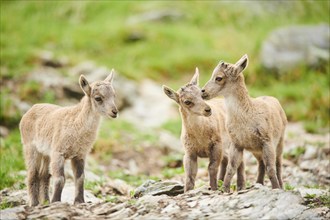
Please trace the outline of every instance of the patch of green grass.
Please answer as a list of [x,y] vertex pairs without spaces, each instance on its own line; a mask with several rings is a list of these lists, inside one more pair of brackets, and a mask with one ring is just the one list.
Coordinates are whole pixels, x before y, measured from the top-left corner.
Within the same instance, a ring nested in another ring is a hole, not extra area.
[[[329,88],[330,80],[328,76],[329,72],[329,68],[325,72],[317,71],[318,70],[312,71],[303,69],[298,77],[304,80],[290,79],[282,79],[276,80],[272,78],[266,84],[262,79],[260,82],[252,83],[247,83],[248,88],[252,96],[255,97],[264,95],[268,95],[276,97],[280,101],[285,111],[289,121],[303,121],[307,131],[313,133],[327,131],[325,128],[329,128],[329,117],[330,105],[329,101],[330,97]],[[250,78],[247,75],[247,80]],[[287,75],[291,75],[288,72]],[[269,74],[267,74],[268,78]]]
[[248,180],[246,180],[246,188],[250,188],[252,185],[252,183]]
[[116,170],[114,171],[110,171],[108,175],[113,179],[120,179],[124,181],[128,184],[132,186],[137,187],[139,186],[147,180],[149,179],[154,180],[159,180],[159,177],[149,176],[141,174],[134,176],[136,175],[131,175],[127,174],[122,170]]
[[7,202],[7,200],[5,199],[3,199],[0,204],[0,210],[7,209],[8,208],[12,208],[13,207],[13,203]]
[[316,196],[315,194],[308,194],[304,197],[305,201],[304,204],[310,207],[311,208],[323,207],[324,206],[330,208],[330,195],[328,194],[324,194],[320,196]]
[[1,85],[0,92],[1,90],[0,99],[1,99],[0,104],[0,118],[1,124],[10,128],[17,128],[21,117],[20,113],[16,106],[10,91],[9,89],[4,88],[3,89]]
[[180,137],[182,124],[181,123],[181,119],[173,119],[168,121],[162,125],[162,128],[170,132],[174,135],[178,137]]
[[317,184],[313,184],[315,185],[304,185],[305,188],[314,189],[325,189],[325,187]]
[[137,204],[137,200],[132,198],[133,199],[128,200],[127,204],[128,202],[128,205],[132,205],[132,206]]
[[86,189],[92,191],[93,194],[95,195],[99,195],[100,190],[103,185],[105,184],[105,180],[95,181],[91,181],[85,180],[84,187]]
[[231,184],[230,188],[232,191],[236,191],[237,189],[237,185],[235,184]]
[[134,198],[135,190],[133,189],[131,191],[130,189],[129,195],[130,193],[130,198]]
[[164,168],[162,171],[162,175],[164,178],[168,178],[169,179],[177,175],[182,175],[184,172],[184,168],[182,167],[179,167],[175,168]]
[[203,181],[198,181],[195,187],[196,189],[199,188],[200,188],[207,185],[208,184]]
[[162,160],[167,164],[165,165],[169,168],[173,168],[182,167],[183,165],[183,155],[181,154],[176,153],[174,154],[170,154],[162,157]]
[[38,82],[34,81],[28,81],[20,87],[18,93],[21,100],[25,101],[29,100],[32,102],[36,102],[40,100],[41,98],[41,86]]
[[285,183],[284,188],[286,191],[291,191],[295,189],[295,188],[288,183]]
[[304,154],[306,150],[305,147],[301,146],[300,146],[296,148],[295,148],[288,152],[284,153],[284,155],[283,155],[285,159],[287,159],[292,160],[297,162],[300,156]]
[[223,185],[223,181],[222,180],[218,180],[218,189],[220,189],[221,190]]
[[[222,180],[218,180],[218,190],[222,191],[223,193],[223,181]],[[237,189],[237,185],[234,183],[230,185],[230,190],[232,191],[236,191]]]
[[113,120],[111,119],[104,119],[100,127],[98,137],[93,149],[93,154],[97,156],[102,160],[108,160],[111,158],[113,150],[121,148],[121,150],[130,149],[141,150],[146,145],[156,144],[158,140],[157,134],[151,130],[141,130],[137,128],[131,123],[127,121],[120,119]]
[[107,202],[114,203],[119,203],[120,202],[118,198],[117,197],[117,196],[108,195],[105,197],[105,201]]
[[25,169],[24,160],[22,152],[22,146],[20,140],[20,136],[18,128],[10,133],[8,137],[4,139],[0,137],[0,190],[4,188],[13,186],[16,183],[20,182],[24,183],[24,178],[20,175],[18,175],[18,171]]

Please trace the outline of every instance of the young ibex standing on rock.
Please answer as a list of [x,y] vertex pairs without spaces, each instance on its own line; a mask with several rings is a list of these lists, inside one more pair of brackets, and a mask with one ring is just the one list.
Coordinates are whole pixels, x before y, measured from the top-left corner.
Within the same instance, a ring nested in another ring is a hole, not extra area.
[[232,144],[229,155],[229,163],[223,186],[225,192],[230,192],[230,182],[236,169],[242,160],[244,149],[251,151],[258,161],[259,166],[258,171],[257,183],[264,184],[265,167],[273,188],[283,188],[281,173],[282,159],[282,154],[284,139],[284,134],[287,121],[285,113],[277,99],[273,97],[266,96],[255,98],[250,97],[244,81],[243,70],[248,66],[248,58],[245,54],[236,64],[232,64],[221,61],[214,70],[211,78],[207,83],[202,90],[202,97],[207,100],[220,95],[224,96],[227,109],[227,115],[226,126],[231,138]]
[[[198,85],[199,73],[196,67],[196,72],[189,84],[186,85],[176,92],[168,87],[163,86],[164,93],[178,104],[182,120],[182,124],[181,141],[184,147],[185,153],[184,157],[185,181],[185,191],[193,189],[195,184],[195,180],[197,173],[197,157],[207,157],[210,159],[208,168],[211,190],[217,190],[218,171],[221,162],[221,167],[219,179],[223,180],[225,175],[228,161],[228,157],[227,150],[230,144],[230,139],[225,128],[225,109],[222,100],[215,100],[207,102],[204,101],[201,96],[201,91]],[[238,168],[238,173],[237,184],[239,189],[243,189],[245,186],[245,179],[244,164],[243,161]]]
[[62,107],[50,104],[35,104],[22,118],[20,124],[21,139],[24,149],[24,153],[27,170],[27,187],[31,206],[35,206],[42,202],[49,201],[49,183],[51,174],[54,180],[53,196],[51,202],[61,201],[61,194],[65,183],[64,168],[64,163],[66,159],[70,159],[75,180],[75,195],[74,204],[84,202],[84,169],[86,156],[92,147],[97,135],[101,115],[108,117],[116,118],[118,111],[114,102],[115,94],[112,84],[114,71],[112,70],[108,77],[103,81],[94,82],[90,85],[82,74],[79,80],[80,86],[85,94],[79,104],[69,107]]

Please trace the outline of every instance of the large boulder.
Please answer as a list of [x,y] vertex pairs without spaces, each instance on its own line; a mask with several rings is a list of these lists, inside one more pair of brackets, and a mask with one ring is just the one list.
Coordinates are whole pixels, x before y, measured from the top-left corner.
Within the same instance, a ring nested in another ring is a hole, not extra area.
[[306,26],[291,26],[277,29],[273,31],[262,45],[261,54],[261,61],[263,66],[269,69],[274,69],[280,71],[289,70],[296,66],[301,64],[314,67],[319,65],[323,62],[329,60],[330,38],[330,32],[329,25],[321,24],[322,25]]

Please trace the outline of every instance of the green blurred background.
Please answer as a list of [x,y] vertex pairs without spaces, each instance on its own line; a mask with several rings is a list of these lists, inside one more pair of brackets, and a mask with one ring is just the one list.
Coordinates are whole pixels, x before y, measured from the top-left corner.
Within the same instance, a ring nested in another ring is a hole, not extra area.
[[[71,66],[90,59],[100,65],[116,69],[120,74],[138,82],[146,78],[150,78],[160,84],[167,84],[175,89],[187,82],[192,75],[195,67],[199,67],[201,75],[200,84],[203,85],[208,79],[219,60],[234,62],[246,53],[250,60],[249,66],[245,72],[247,85],[251,96],[270,95],[277,97],[282,104],[290,122],[302,121],[309,132],[329,132],[329,61],[314,69],[302,64],[284,73],[268,70],[261,65],[260,54],[262,45],[272,31],[277,28],[293,25],[308,25],[329,24],[329,1],[272,1],[266,2],[240,1],[1,1],[1,68],[1,125],[9,128],[9,135],[1,138],[1,156],[0,189],[17,183],[17,177],[13,173],[24,168],[19,133],[17,127],[22,114],[14,112],[9,94],[32,104],[38,102],[58,102],[51,91],[38,96],[38,84],[25,81],[29,72],[40,64],[36,54],[42,50],[50,51],[58,57],[67,56]],[[143,20],[142,13],[159,11],[169,13],[158,20]],[[178,136],[180,132],[180,119],[174,119],[163,126]],[[117,122],[111,128],[140,132],[121,122]],[[136,139],[151,138],[147,134],[137,135]],[[101,134],[101,140],[107,140],[106,136]],[[14,87],[9,85],[14,82]]]

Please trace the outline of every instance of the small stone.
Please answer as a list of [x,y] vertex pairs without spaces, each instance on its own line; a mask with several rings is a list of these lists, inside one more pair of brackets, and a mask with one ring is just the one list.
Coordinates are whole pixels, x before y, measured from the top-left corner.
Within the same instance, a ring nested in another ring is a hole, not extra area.
[[161,214],[167,213],[168,214],[176,213],[180,211],[180,207],[175,204],[170,204],[164,208],[161,212]]
[[197,205],[197,201],[193,201],[186,204],[191,208],[193,208]]
[[313,159],[317,158],[318,150],[318,148],[316,147],[311,145],[307,145],[306,147],[305,145],[305,150],[306,148],[304,155],[303,154],[302,159],[307,160]]
[[25,211],[24,206],[17,206],[17,207],[5,209],[4,210],[0,210],[0,213],[1,219],[5,220],[6,219],[14,220],[15,219],[19,219],[18,214],[18,213],[23,212]]
[[148,180],[143,184],[136,189],[135,192],[134,197],[137,198],[146,195],[154,195],[154,196],[163,194],[171,196],[175,196],[184,192],[184,187],[181,183],[173,181],[156,181]]

